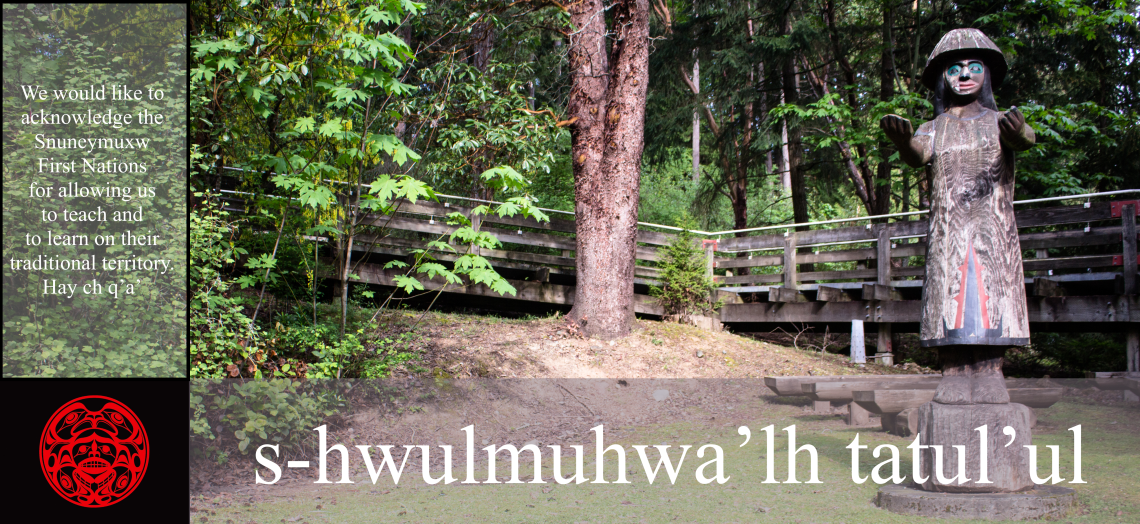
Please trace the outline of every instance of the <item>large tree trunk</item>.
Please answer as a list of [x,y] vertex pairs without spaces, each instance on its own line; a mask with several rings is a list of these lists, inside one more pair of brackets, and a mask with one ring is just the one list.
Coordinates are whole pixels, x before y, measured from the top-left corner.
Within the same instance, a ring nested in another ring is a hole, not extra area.
[[618,0],[611,8],[614,36],[611,56],[607,58],[604,6],[602,0],[584,0],[571,6],[571,18],[576,31],[571,35],[569,59],[572,70],[572,85],[567,114],[576,121],[571,128],[576,201],[576,259],[577,279],[574,305],[569,317],[579,322],[585,335],[613,338],[629,334],[634,318],[634,300],[633,291],[640,170],[648,72],[648,0]]

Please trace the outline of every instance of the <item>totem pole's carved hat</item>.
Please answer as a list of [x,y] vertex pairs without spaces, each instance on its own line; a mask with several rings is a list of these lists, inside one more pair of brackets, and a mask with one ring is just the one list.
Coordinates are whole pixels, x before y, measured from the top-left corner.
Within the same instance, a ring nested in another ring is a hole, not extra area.
[[944,35],[929,57],[921,78],[922,83],[933,91],[942,75],[944,65],[964,55],[973,55],[978,56],[983,60],[992,76],[991,83],[995,86],[1000,85],[1007,72],[1007,64],[1004,56],[1000,49],[986,36],[978,29],[954,29]]

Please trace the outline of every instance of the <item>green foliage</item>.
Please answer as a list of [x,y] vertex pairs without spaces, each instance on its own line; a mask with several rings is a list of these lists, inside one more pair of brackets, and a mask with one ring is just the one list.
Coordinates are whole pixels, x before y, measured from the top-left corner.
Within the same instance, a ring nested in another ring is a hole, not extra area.
[[[281,200],[258,199],[233,246],[249,251],[218,267],[221,280],[254,290],[268,281],[267,293],[279,298],[309,299],[317,279],[334,275],[347,284],[344,296],[365,296],[367,287],[352,282],[362,270],[345,263],[346,244],[393,233],[365,216],[396,213],[439,192],[507,202],[433,219],[456,227],[448,236],[400,233],[401,239],[425,243],[412,260],[390,260],[401,298],[435,287],[427,279],[454,285],[482,283],[503,294],[515,292],[474,248],[498,248],[500,240],[473,225],[473,218],[486,213],[544,218],[534,205],[572,211],[574,186],[568,126],[559,126],[570,91],[565,34],[550,29],[565,23],[565,12],[552,6],[495,1],[413,3],[393,0],[370,4],[356,0],[280,5],[261,1],[233,0],[189,6],[203,22],[193,32],[194,133],[211,163],[191,180],[201,187],[215,183],[216,165],[244,167],[241,190],[294,197],[303,209],[288,218],[276,257],[271,255],[280,223]],[[1038,146],[1018,155],[1018,199],[1135,186],[1140,167],[1140,128],[1136,111],[1140,62],[1130,59],[1140,34],[1134,23],[1135,0],[998,3],[968,2],[894,5],[894,39],[884,42],[882,2],[840,1],[814,7],[802,4],[664,2],[673,17],[670,29],[655,15],[639,213],[642,221],[677,225],[684,209],[698,214],[701,230],[789,223],[791,204],[775,173],[782,166],[782,122],[803,133],[803,172],[811,220],[864,216],[868,207],[855,196],[853,182],[888,191],[889,212],[921,207],[926,176],[883,149],[878,117],[889,112],[906,115],[917,125],[930,118],[929,92],[915,78],[939,37],[950,27],[981,27],[1005,50],[1011,67],[1005,84],[994,89],[1000,109],[1018,105],[1038,134]],[[276,330],[270,315],[257,317],[267,335],[237,372],[295,376],[360,376],[388,373],[383,360],[368,364],[383,337],[360,303],[343,306],[340,336],[329,319],[281,322],[289,331]],[[700,110],[702,180],[690,183],[692,110]],[[797,68],[799,102],[781,104],[782,66],[791,59]],[[701,62],[700,94],[694,95],[677,73],[690,70],[695,57]],[[318,276],[310,266],[315,254],[341,257]],[[218,365],[235,365],[246,351],[230,348]],[[395,351],[393,358],[415,362],[412,349]],[[785,11],[794,13],[790,34],[782,22]],[[882,56],[894,56],[894,70],[883,69]],[[817,8],[834,11],[822,16],[800,16]],[[850,268],[851,262],[818,266],[830,269]],[[364,297],[386,309],[394,302]],[[885,77],[893,94],[882,100]],[[324,236],[321,244],[302,237]]]
[[386,329],[376,329],[370,321],[371,310],[354,302],[350,314],[350,330],[343,337],[339,335],[339,326],[325,317],[315,324],[299,312],[281,316],[266,343],[265,349],[270,358],[264,365],[265,374],[280,377],[335,378],[386,378],[398,367],[413,367],[422,357],[421,336],[398,323]]
[[133,79],[132,84],[148,84],[163,72],[166,62],[173,60],[185,61],[184,53],[175,53],[166,47],[166,43],[176,40],[181,41],[185,39],[186,5],[172,4],[56,4],[57,8],[50,14],[60,27],[70,32],[88,35],[91,42],[95,45],[114,49],[118,65],[125,68]]
[[1034,376],[1049,375],[1055,378],[1083,378],[1087,372],[1093,372],[1126,369],[1126,356],[1123,334],[1085,333],[1033,333],[1031,347],[1009,350],[1004,367],[1007,374]]
[[[720,306],[719,301],[713,304],[710,299],[714,284],[707,274],[702,250],[698,248],[698,240],[690,230],[686,229],[679,233],[665,249],[660,262],[660,279],[663,285],[651,287],[650,293],[662,305],[666,316],[681,321],[688,321],[692,314],[710,312]],[[687,216],[685,222],[692,222]]]
[[1111,0],[1097,3],[1090,0],[1048,0],[984,6],[979,1],[962,5],[956,13],[964,27],[976,27],[990,34],[1010,59],[1010,73],[1005,82],[993,92],[1000,109],[1018,105],[1037,134],[1037,146],[1018,155],[1018,194],[1023,198],[1140,187],[1140,97],[1140,62],[1133,58],[1140,43],[1140,26],[1136,23],[1139,3],[1134,0]]
[[1121,145],[1116,137],[1124,137],[1131,126],[1135,126],[1136,115],[1111,111],[1091,102],[1047,108],[1038,104],[1028,104],[1020,108],[1037,135],[1037,146],[1024,153],[1018,164],[1018,178],[1022,188],[1046,196],[1055,196],[1093,192],[1099,187],[1117,187],[1124,179],[1103,170],[1089,172],[1090,168],[1107,168],[1096,157],[1099,152],[1118,149]]
[[190,287],[191,377],[221,377],[226,375],[229,365],[234,370],[252,363],[255,372],[257,363],[250,360],[260,342],[260,335],[243,312],[243,301],[231,293],[236,282],[225,278],[222,272],[223,266],[234,263],[236,257],[247,253],[243,248],[236,247],[232,239],[233,225],[225,220],[229,213],[218,209],[214,202],[206,200],[201,207],[192,211],[190,218]]
[[[181,6],[142,8],[127,5],[92,7],[51,4],[5,4],[3,8],[4,56],[3,62],[5,123],[3,173],[4,254],[5,258],[3,375],[30,377],[186,377],[186,227],[185,45],[180,33],[168,29],[182,26]],[[161,127],[136,124],[96,129],[86,124],[22,124],[15,115],[39,113],[74,114],[137,113],[143,109],[166,117]],[[50,138],[87,137],[92,135],[150,141],[146,150],[135,152],[124,150],[36,149],[36,134]],[[102,31],[122,31],[120,20],[137,21],[161,13],[179,18],[154,25],[154,32],[117,44]],[[36,260],[40,257],[64,260],[95,260],[90,270],[12,270],[8,260]],[[58,198],[58,191],[70,182],[81,186],[130,188],[129,200],[106,196]],[[105,269],[102,262],[135,258],[172,261],[168,272]],[[106,86],[105,100],[55,100],[52,91],[73,88]],[[44,221],[43,212],[94,211],[103,210],[111,221]],[[84,159],[95,164],[110,162],[135,162],[147,165],[146,171],[120,172],[83,171]],[[87,245],[29,245],[28,235],[46,235],[87,236]],[[111,85],[128,85],[145,93],[139,102],[112,101]],[[160,236],[156,246],[121,245],[121,236],[127,228],[138,234]],[[74,163],[76,173],[51,172],[38,164],[45,156],[57,163]],[[143,218],[136,222],[114,222],[112,212],[141,209]],[[39,86],[49,92],[47,101],[26,98],[21,85]],[[45,293],[44,286],[52,283],[77,286],[72,296]],[[31,184],[56,189],[53,198],[31,198]],[[96,245],[96,237],[115,237],[115,244]],[[163,100],[149,98],[150,89],[165,91]],[[141,196],[147,188],[154,188],[154,196]],[[117,299],[109,286],[118,286]]]
[[[240,18],[228,11],[214,24],[193,37],[194,59],[191,81],[198,100],[209,103],[194,124],[208,153],[243,160],[228,162],[248,169],[244,182],[257,192],[271,182],[280,194],[296,197],[310,226],[303,235],[328,235],[338,258],[334,266],[344,289],[355,278],[356,267],[346,262],[349,246],[366,233],[382,238],[390,232],[370,216],[395,214],[403,204],[436,197],[430,178],[406,173],[422,157],[403,143],[395,125],[436,109],[409,105],[417,87],[404,82],[412,56],[411,48],[396,33],[397,24],[409,23],[425,6],[409,1],[388,1],[373,5],[352,1],[278,8],[259,2],[243,0]],[[542,134],[521,141],[532,145],[519,147],[519,133],[531,134],[540,118],[501,105],[526,106],[517,94],[518,81],[514,83],[515,98],[499,93],[469,91],[468,82],[455,88],[459,96],[471,104],[476,97],[492,107],[478,107],[488,115],[510,116],[507,122],[473,124],[484,145],[475,144],[475,135],[457,135],[445,129],[445,135],[460,141],[439,150],[491,147],[501,152],[487,159],[470,176],[489,190],[500,192],[505,203],[493,210],[481,205],[471,216],[493,212],[503,216],[519,215],[546,220],[526,192],[527,180],[514,167],[526,173],[540,168],[551,156],[541,152]],[[418,250],[416,259],[395,282],[408,293],[425,289],[421,278],[441,277],[449,284],[485,284],[498,293],[516,292],[481,256],[465,252],[450,268],[435,261],[430,250]],[[237,282],[243,287],[274,283],[285,274],[279,257],[253,252]],[[468,248],[498,246],[493,236],[473,229],[464,217],[451,216],[449,222],[461,225],[450,238]],[[342,296],[341,333],[347,335],[347,291]],[[456,247],[435,240],[430,246],[440,251],[456,251]],[[544,129],[557,130],[551,122],[541,122]],[[230,141],[231,136],[244,136],[242,141]],[[261,240],[260,251],[269,243]]]
[[[932,110],[932,104],[916,93],[904,93],[895,95],[889,100],[877,102],[859,110],[852,108],[838,93],[830,93],[813,102],[800,105],[784,104],[775,107],[769,112],[768,119],[790,118],[793,125],[811,122],[826,122],[827,132],[808,133],[804,137],[804,142],[813,148],[836,148],[841,146],[855,148],[869,148],[867,159],[876,163],[887,159],[883,159],[877,145],[883,136],[878,126],[879,119],[888,114],[909,115],[928,113]],[[898,161],[897,151],[888,159],[892,161]]]
[[[779,207],[784,195],[767,190],[781,164],[781,122],[803,132],[802,166],[811,220],[820,220],[818,203],[831,203],[840,217],[864,215],[883,202],[861,202],[854,191],[857,183],[871,190],[890,189],[885,213],[923,208],[929,189],[924,171],[905,166],[885,143],[877,119],[888,111],[909,117],[916,126],[931,118],[931,92],[917,80],[933,47],[950,27],[979,27],[1001,47],[1011,67],[1004,83],[993,90],[999,108],[1020,107],[1038,133],[1038,146],[1018,154],[1018,199],[1140,187],[1140,82],[1140,61],[1133,59],[1140,42],[1136,0],[1057,0],[999,3],[967,0],[942,4],[895,4],[854,0],[807,4],[669,2],[662,5],[672,16],[651,18],[661,36],[654,44],[646,117],[646,173],[687,168],[694,109],[700,115],[702,182],[698,192],[682,197],[712,229],[730,229],[743,217],[748,227],[790,222],[790,213],[755,213]],[[796,65],[797,103],[783,104],[783,66],[790,60]],[[694,94],[682,75],[689,77],[695,59],[700,61],[699,94]],[[882,29],[887,6],[892,8],[892,38],[885,42]],[[680,189],[680,183],[642,193],[649,198]],[[801,13],[792,17],[791,28],[783,25],[785,13]]]
[[334,381],[312,381],[289,379],[240,381],[193,380],[190,384],[190,431],[191,449],[204,454],[211,460],[221,461],[229,451],[235,448],[242,454],[250,454],[263,444],[276,444],[282,446],[282,453],[296,453],[302,450],[304,443],[315,435],[312,429],[322,424],[325,418],[336,413],[343,413],[349,406],[344,393],[350,386]]
[[420,340],[420,336],[412,332],[402,332],[373,341],[372,356],[361,360],[359,364],[359,376],[363,378],[382,378],[390,376],[395,369],[402,366],[414,366],[421,360],[422,352],[414,347]]
[[1040,24],[1045,34],[1051,37],[1073,35],[1078,35],[1087,40],[1095,40],[1105,28],[1127,24],[1137,24],[1136,6],[1125,0],[1114,0],[1094,3],[1080,0],[1043,0],[1024,6],[983,16],[977,19],[977,23],[992,24],[1000,24],[1012,27],[1016,26],[1019,17],[1029,12],[1040,17]]
[[[688,206],[679,206],[678,202],[690,201],[698,185],[691,182],[691,158],[653,164],[644,163],[640,184],[640,197],[638,202],[639,220],[644,222],[674,226],[680,226],[688,215]],[[709,227],[708,223],[700,226]],[[570,192],[574,191],[571,185]]]
[[[535,76],[529,64],[514,64],[491,62],[483,72],[455,59],[453,54],[446,59],[416,71],[427,95],[408,98],[400,109],[401,113],[422,122],[428,122],[435,129],[431,141],[421,144],[428,152],[425,161],[419,167],[419,174],[434,185],[455,192],[465,193],[483,178],[488,167],[498,165],[512,166],[527,177],[549,173],[555,162],[552,145],[568,134],[564,128],[557,127],[553,115],[531,110],[524,85]],[[483,186],[492,191],[485,198],[499,192],[502,188]]]

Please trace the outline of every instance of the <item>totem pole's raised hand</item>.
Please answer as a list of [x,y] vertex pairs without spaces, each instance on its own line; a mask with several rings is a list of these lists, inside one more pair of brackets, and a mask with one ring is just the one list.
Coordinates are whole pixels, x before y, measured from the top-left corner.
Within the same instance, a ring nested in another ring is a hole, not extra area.
[[912,167],[919,167],[930,161],[929,148],[929,136],[914,137],[914,128],[909,120],[897,115],[889,114],[880,119],[880,127],[897,148],[901,159]]
[[999,128],[1003,136],[1007,138],[1018,135],[1025,122],[1024,117],[1015,106],[1002,115],[999,120]]
[[883,117],[880,121],[880,126],[889,139],[896,144],[902,144],[908,142],[914,134],[914,131],[911,122],[907,119],[897,115],[889,114]]
[[1001,138],[1004,142],[1015,150],[1024,150],[1034,145],[1035,141],[1035,134],[1030,126],[1026,125],[1024,117],[1015,106],[1008,111],[1002,114],[998,121],[998,125]]

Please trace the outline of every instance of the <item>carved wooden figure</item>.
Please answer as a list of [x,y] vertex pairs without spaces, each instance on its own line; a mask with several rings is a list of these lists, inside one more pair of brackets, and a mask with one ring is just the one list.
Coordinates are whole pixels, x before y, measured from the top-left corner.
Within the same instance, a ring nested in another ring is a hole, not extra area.
[[[923,83],[934,91],[935,120],[922,124],[915,133],[909,121],[893,114],[881,119],[881,128],[898,148],[901,158],[912,167],[926,166],[931,180],[931,207],[920,341],[922,347],[938,347],[944,377],[932,401],[947,408],[925,404],[924,444],[957,444],[974,425],[951,434],[946,429],[983,420],[1004,419],[1027,438],[1030,429],[1007,411],[1015,406],[995,406],[1010,403],[1001,369],[1005,349],[1030,343],[1021,253],[1013,211],[1014,152],[1027,149],[1035,143],[1035,134],[1016,108],[998,112],[991,89],[1002,81],[1008,69],[1003,55],[994,43],[977,29],[955,29],[946,34],[932,52],[922,76]],[[923,488],[942,491],[1015,491],[1027,487],[1024,472],[1013,473],[1026,457],[993,450],[990,464],[1008,472],[992,485],[927,485]],[[953,405],[968,409],[946,411]]]

